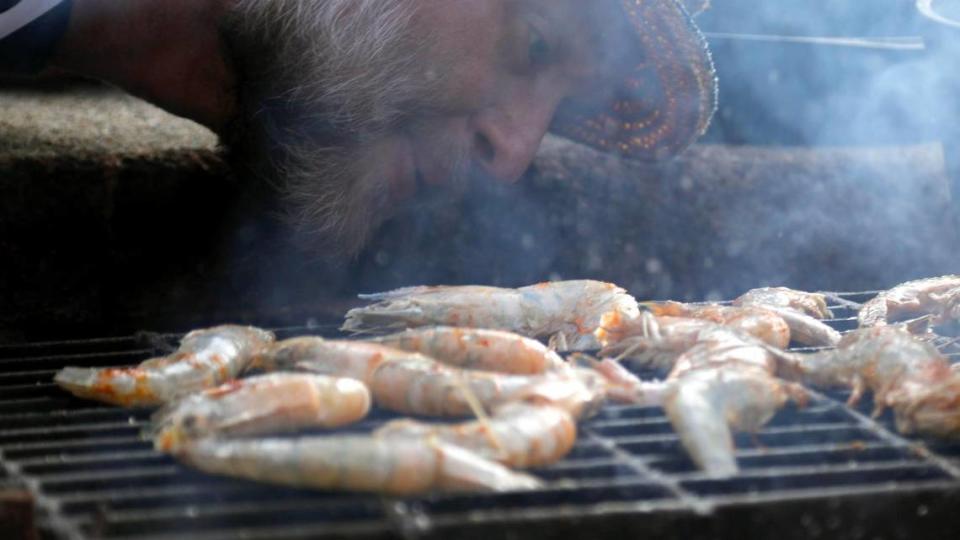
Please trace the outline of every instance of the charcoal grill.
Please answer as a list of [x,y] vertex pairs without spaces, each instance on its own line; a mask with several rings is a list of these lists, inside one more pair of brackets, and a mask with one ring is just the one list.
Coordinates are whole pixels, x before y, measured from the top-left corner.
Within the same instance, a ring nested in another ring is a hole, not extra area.
[[[202,474],[154,451],[139,435],[149,416],[148,410],[123,410],[73,398],[50,382],[55,370],[64,365],[102,366],[132,363],[167,350],[180,336],[144,333],[122,338],[0,346],[0,493],[22,491],[34,499],[37,527],[44,538],[95,538],[180,539],[341,537],[358,538],[565,538],[569,537],[798,538],[956,538],[960,532],[960,444],[907,439],[894,432],[889,414],[875,421],[869,418],[870,402],[853,409],[844,406],[845,394],[816,394],[808,408],[786,408],[753,440],[746,435],[737,438],[740,475],[726,480],[709,479],[697,471],[683,451],[661,409],[610,405],[585,425],[572,453],[558,464],[535,473],[547,482],[545,489],[527,493],[432,496],[410,499],[286,489]],[[855,307],[872,293],[831,293],[836,318],[828,322],[841,331],[855,326]],[[337,335],[336,325],[279,329],[278,337],[302,334]],[[368,430],[392,417],[380,413],[349,430]]]

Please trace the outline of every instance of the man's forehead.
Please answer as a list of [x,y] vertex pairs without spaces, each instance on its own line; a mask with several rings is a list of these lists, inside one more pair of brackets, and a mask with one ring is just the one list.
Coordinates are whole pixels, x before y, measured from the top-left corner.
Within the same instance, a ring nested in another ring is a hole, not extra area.
[[530,0],[541,5],[545,15],[561,35],[566,54],[566,68],[570,76],[587,91],[599,84],[614,84],[628,66],[642,60],[635,29],[628,23],[621,0]]

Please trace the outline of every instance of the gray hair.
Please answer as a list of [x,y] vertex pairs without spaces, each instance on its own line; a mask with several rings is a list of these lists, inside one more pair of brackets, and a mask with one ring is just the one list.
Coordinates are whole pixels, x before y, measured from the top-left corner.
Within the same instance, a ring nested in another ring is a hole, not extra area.
[[292,223],[313,242],[339,255],[355,255],[380,223],[387,218],[386,188],[368,164],[377,161],[377,142],[415,116],[429,113],[443,84],[433,68],[423,62],[425,44],[430,42],[429,36],[418,36],[413,22],[417,11],[412,0],[237,0],[224,27],[224,36],[240,78],[240,126],[225,136],[240,158],[256,174],[269,180],[283,195]]

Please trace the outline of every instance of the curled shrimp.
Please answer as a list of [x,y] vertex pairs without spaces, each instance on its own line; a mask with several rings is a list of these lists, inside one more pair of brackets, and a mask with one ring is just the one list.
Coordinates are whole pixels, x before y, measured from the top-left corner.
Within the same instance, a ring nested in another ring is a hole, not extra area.
[[832,347],[838,344],[842,336],[838,331],[818,319],[788,307],[769,306],[764,308],[778,315],[787,325],[790,329],[791,340],[803,345],[818,347]]
[[598,334],[598,338],[604,347],[600,352],[601,356],[629,359],[640,367],[666,372],[672,370],[678,357],[698,343],[702,334],[721,327],[712,321],[682,317],[656,316],[649,312],[645,312],[635,319],[625,319],[614,316],[607,318]]
[[561,357],[538,341],[509,332],[497,330],[450,327],[430,327],[410,330],[377,338],[374,342],[412,352],[418,352],[436,359],[447,364],[463,368],[527,375],[564,370],[567,366]]
[[822,294],[796,290],[783,287],[764,287],[750,290],[733,301],[733,305],[738,306],[777,307],[792,309],[818,319],[832,318],[833,314],[827,307],[826,297]]
[[431,287],[412,287],[384,293],[360,296],[378,303],[349,311],[342,329],[351,332],[390,330],[432,325],[459,326],[505,330],[535,338],[554,338],[574,350],[594,349],[597,344],[593,335],[605,313],[614,312],[627,317],[635,317],[638,313],[637,301],[622,289],[610,283],[586,280],[541,283],[516,289],[477,286]]
[[515,400],[498,406],[490,417],[455,425],[427,424],[410,420],[400,420],[389,423],[378,430],[378,436],[390,438],[415,437],[430,437],[471,450],[484,457],[512,467],[537,467],[549,465],[563,458],[573,447],[577,436],[576,420],[597,411],[605,392],[599,381],[583,373],[587,380],[594,379],[592,384],[576,378],[550,381],[533,387]]
[[295,373],[274,373],[237,380],[175,401],[158,410],[152,417],[152,425],[148,433],[159,451],[176,452],[188,441],[211,436],[253,435],[291,431],[312,427],[335,428],[357,422],[366,416],[370,407],[370,395],[365,385],[354,379]]
[[[758,304],[764,295],[755,295],[749,304],[729,306],[713,304],[685,304],[674,302],[668,302],[651,306],[651,311],[656,314],[703,319],[738,330],[759,339],[772,346],[784,349],[793,341],[810,346],[835,346],[842,336],[827,324],[803,311],[787,306]],[[812,294],[795,291],[785,290],[799,294]]]
[[711,477],[728,477],[738,472],[732,430],[752,433],[758,432],[789,399],[802,404],[806,402],[806,396],[801,387],[783,381],[762,370],[730,368],[714,366],[700,370],[694,370],[677,376],[668,387],[664,402],[664,408],[671,423],[694,462]]
[[668,378],[668,385],[664,397],[664,408],[676,432],[695,463],[711,477],[727,477],[738,472],[731,429],[752,433],[758,432],[789,399],[801,404],[806,404],[807,394],[800,386],[780,380],[774,375],[788,359],[776,356],[768,347],[743,339],[742,335],[723,328],[718,328],[701,336],[701,340],[678,359],[673,371]]
[[388,439],[371,436],[333,436],[290,439],[225,440],[205,439],[188,444],[177,457],[198,469],[211,473],[243,478],[287,486],[320,489],[335,489],[401,495],[421,494],[433,491],[483,491],[494,492],[528,490],[541,487],[541,482],[534,477],[513,471],[497,463],[485,459],[468,450],[427,438],[412,438]]
[[789,345],[791,337],[789,325],[781,317],[769,310],[750,306],[741,307],[712,304],[686,304],[673,301],[649,305],[650,310],[654,315],[661,316],[686,317],[707,320],[725,326],[734,328],[776,347],[785,348]]
[[[614,360],[606,359],[595,366],[611,383],[610,395],[619,400],[646,405],[661,405],[693,461],[711,477],[726,477],[738,472],[732,430],[756,432],[790,399],[804,404],[807,396],[800,386],[780,380],[775,373],[796,371],[795,361],[791,356],[736,330],[696,319],[655,318],[649,314],[647,337],[634,336],[633,350],[620,353],[647,361],[653,360],[672,369],[665,381],[643,381],[617,364]],[[631,339],[616,344],[631,346]]]
[[272,333],[253,327],[227,325],[191,332],[183,338],[177,351],[167,356],[147,360],[135,367],[117,368],[90,368],[68,367],[61,369],[53,379],[61,387],[79,397],[130,407],[159,405],[180,396],[217,385],[238,376],[261,350],[275,339]]
[[777,314],[789,327],[791,340],[804,345],[833,347],[839,342],[842,336],[836,330],[821,321],[834,316],[827,306],[826,297],[820,293],[813,293],[781,287],[752,289],[733,301],[733,306],[761,308]]
[[418,353],[413,353],[370,342],[329,340],[313,337],[303,337],[278,342],[269,348],[259,360],[260,365],[268,369],[297,369],[321,374],[354,378],[368,385],[375,404],[399,413],[433,416],[466,416],[474,412],[470,397],[476,397],[481,406],[490,408],[513,399],[531,386],[558,375],[549,373],[544,375],[518,375],[463,369],[448,365]]
[[891,326],[880,326],[851,332],[845,335],[837,349],[800,356],[795,369],[803,383],[826,387],[846,387],[852,390],[848,402],[849,406],[857,404],[866,390],[873,391],[874,408],[873,415],[878,416],[887,407],[893,408],[898,428],[903,432],[955,436],[960,435],[960,378],[947,358],[929,343],[919,340],[902,328]]
[[884,326],[898,319],[931,315],[934,324],[943,324],[960,318],[960,275],[948,275],[939,277],[910,281],[880,293],[862,306],[858,314],[858,321],[861,328]]

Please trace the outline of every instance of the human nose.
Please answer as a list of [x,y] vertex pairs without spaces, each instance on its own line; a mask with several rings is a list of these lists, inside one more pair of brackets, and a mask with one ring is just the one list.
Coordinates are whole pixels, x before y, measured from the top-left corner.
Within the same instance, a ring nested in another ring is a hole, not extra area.
[[505,106],[495,106],[484,109],[475,114],[472,119],[473,154],[475,159],[487,173],[496,179],[508,183],[515,183],[522,177],[531,163],[550,124],[550,120],[555,106],[551,104],[537,104],[516,102]]

